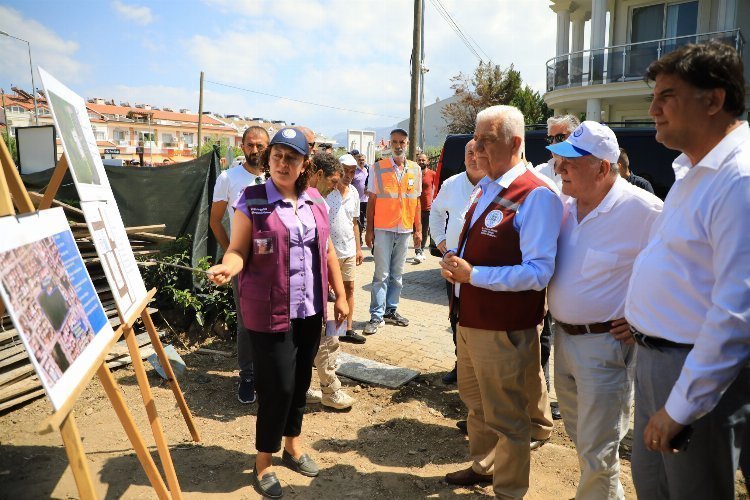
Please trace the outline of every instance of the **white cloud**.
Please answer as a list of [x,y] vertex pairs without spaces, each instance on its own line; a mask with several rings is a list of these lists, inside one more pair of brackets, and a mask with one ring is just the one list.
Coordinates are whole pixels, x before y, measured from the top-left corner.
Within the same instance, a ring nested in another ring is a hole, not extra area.
[[143,26],[150,24],[154,21],[153,13],[149,7],[131,4],[127,4],[118,0],[116,0],[111,3],[117,13],[127,20],[132,21]]
[[[0,5],[0,30],[6,32],[15,37],[26,40],[30,43],[33,67],[41,66],[62,81],[76,83],[85,80],[90,74],[89,66],[77,60],[75,56],[79,49],[78,43],[64,39],[47,27],[32,19],[26,18],[17,10]],[[0,35],[0,51],[3,55],[0,59],[0,85],[7,88],[11,84],[27,90],[31,90],[31,82],[29,68],[29,46],[24,42]],[[41,82],[35,69],[35,85],[41,89]]]

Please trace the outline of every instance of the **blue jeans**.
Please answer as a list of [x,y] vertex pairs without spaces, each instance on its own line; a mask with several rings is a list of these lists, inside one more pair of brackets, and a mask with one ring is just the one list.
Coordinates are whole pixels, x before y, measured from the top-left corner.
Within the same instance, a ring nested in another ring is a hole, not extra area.
[[376,229],[374,237],[374,251],[375,269],[372,282],[370,312],[371,320],[380,321],[386,312],[394,312],[397,308],[402,288],[402,275],[410,238],[412,237],[412,233],[399,233]]

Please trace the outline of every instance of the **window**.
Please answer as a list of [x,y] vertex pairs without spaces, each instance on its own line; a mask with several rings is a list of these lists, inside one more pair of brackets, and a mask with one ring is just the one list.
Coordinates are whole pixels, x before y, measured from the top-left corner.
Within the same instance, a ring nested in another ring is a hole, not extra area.
[[698,0],[676,3],[661,3],[642,7],[634,8],[632,12],[631,27],[631,43],[645,42],[668,38],[672,38],[695,35],[697,30],[698,10]]
[[19,106],[10,106],[9,109],[10,112],[17,113],[24,113],[26,110],[23,108]]
[[115,130],[114,133],[114,140],[117,141],[127,141],[126,136],[127,132],[123,130]]

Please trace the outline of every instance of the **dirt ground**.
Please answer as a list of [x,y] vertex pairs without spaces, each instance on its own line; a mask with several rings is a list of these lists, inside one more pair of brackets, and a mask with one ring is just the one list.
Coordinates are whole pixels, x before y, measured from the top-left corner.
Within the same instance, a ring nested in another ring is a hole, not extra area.
[[[441,373],[426,373],[398,390],[370,386],[343,379],[347,391],[358,399],[351,411],[338,412],[310,404],[305,416],[303,436],[322,471],[318,478],[306,478],[280,466],[275,469],[286,490],[285,498],[475,498],[492,496],[491,487],[455,488],[444,482],[444,474],[466,465],[467,440],[454,426],[464,413],[455,386],[447,387],[440,383]],[[193,443],[169,388],[151,369],[148,374],[185,498],[260,498],[249,484],[254,455],[253,442],[256,405],[240,405],[236,399],[237,378],[234,359],[218,355],[204,355],[182,350],[188,368],[180,382],[201,434],[202,443]],[[37,435],[33,429],[52,411],[47,399],[40,399],[20,409],[0,416],[0,498],[74,498],[78,495],[59,434]],[[74,409],[98,494],[103,498],[151,498],[156,497],[98,381],[91,382]],[[577,460],[571,443],[558,420],[551,440],[532,455],[531,487],[527,499],[573,498],[578,476]],[[131,366],[115,371],[116,378],[157,463],[158,458]],[[628,498],[634,498],[627,445],[623,446],[622,478]],[[204,347],[232,351],[233,345],[214,340]]]

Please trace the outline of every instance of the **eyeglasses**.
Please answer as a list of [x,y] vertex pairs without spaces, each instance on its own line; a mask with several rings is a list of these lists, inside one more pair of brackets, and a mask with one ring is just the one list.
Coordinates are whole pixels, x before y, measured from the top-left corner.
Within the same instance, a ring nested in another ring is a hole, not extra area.
[[561,142],[565,141],[567,137],[566,134],[557,134],[553,136],[548,135],[547,137],[546,135],[546,140],[547,144],[552,144]]
[[309,148],[314,148],[315,146],[315,142],[310,142],[312,143],[308,143]]

